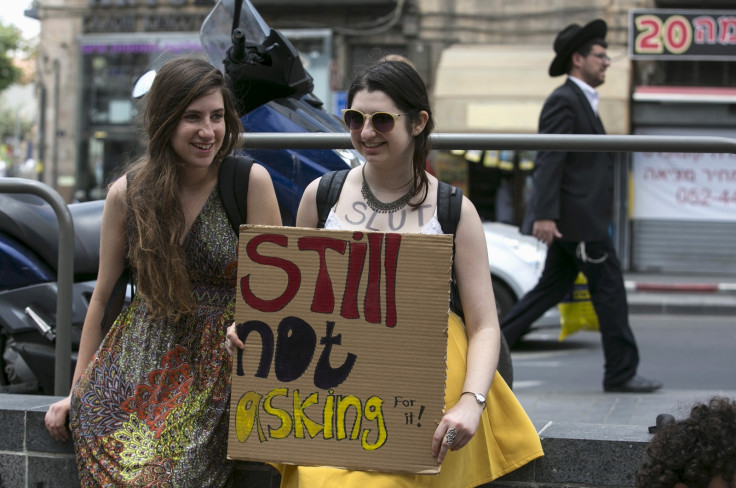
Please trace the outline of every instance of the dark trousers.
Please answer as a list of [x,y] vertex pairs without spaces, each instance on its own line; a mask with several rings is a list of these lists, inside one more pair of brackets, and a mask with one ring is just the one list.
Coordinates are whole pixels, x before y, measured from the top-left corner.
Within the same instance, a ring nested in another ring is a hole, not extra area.
[[[604,385],[610,386],[623,383],[635,375],[639,360],[637,346],[628,322],[628,308],[621,267],[610,239],[604,241],[586,242],[585,249],[589,261],[584,261],[576,254],[577,242],[555,240],[548,249],[544,270],[536,286],[517,302],[502,320],[501,329],[511,348],[529,329],[534,321],[562,300],[570,290],[579,271],[583,272],[587,279],[592,302],[598,318],[605,361],[604,374]],[[604,256],[608,257],[600,263],[593,262]]]

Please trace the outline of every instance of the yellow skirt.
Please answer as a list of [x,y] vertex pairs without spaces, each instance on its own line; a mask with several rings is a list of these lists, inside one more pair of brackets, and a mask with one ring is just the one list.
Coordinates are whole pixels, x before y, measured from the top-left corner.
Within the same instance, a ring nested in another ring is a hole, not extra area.
[[[501,376],[496,373],[487,398],[487,406],[481,417],[477,432],[471,441],[459,451],[448,451],[439,475],[392,474],[331,468],[274,464],[282,476],[281,488],[344,488],[409,487],[465,488],[474,487],[494,480],[518,468],[543,455],[541,443],[533,425],[520,404]],[[467,349],[467,337],[463,321],[451,312],[449,322],[447,359],[448,367],[445,397],[445,402],[448,409],[458,401],[465,378]]]

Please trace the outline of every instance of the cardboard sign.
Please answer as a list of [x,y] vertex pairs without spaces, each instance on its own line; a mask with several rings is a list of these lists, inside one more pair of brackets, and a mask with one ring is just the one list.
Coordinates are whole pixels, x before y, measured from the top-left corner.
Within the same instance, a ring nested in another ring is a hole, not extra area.
[[439,473],[439,466],[431,454],[432,437],[444,409],[449,288],[452,248],[452,236],[341,231],[280,227],[242,226],[240,232],[236,318],[238,335],[246,346],[234,359],[228,453],[229,459],[339,467],[387,472]]

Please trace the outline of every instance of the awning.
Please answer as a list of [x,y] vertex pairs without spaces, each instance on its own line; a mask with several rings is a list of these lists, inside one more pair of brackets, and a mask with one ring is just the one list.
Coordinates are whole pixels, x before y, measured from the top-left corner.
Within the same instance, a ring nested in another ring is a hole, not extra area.
[[[536,133],[539,114],[544,101],[551,91],[565,81],[565,76],[552,78],[547,75],[547,69],[553,57],[552,46],[528,45],[454,45],[444,50],[438,63],[433,94],[438,132],[479,132]],[[599,110],[608,134],[629,134],[630,74],[630,63],[623,53],[610,49],[609,54],[615,60],[607,72],[606,82],[600,87],[601,99]]]

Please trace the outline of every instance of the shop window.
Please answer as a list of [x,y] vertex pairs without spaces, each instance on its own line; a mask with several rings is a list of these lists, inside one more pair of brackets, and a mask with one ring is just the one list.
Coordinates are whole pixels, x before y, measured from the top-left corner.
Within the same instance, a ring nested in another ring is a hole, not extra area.
[[730,87],[736,86],[736,62],[712,61],[688,61],[669,60],[665,61],[657,61],[654,70],[650,69],[646,64],[642,66],[636,65],[635,72],[636,85],[683,86],[697,86]]
[[79,156],[77,170],[78,187],[76,197],[81,200],[103,198],[108,184],[121,173],[125,166],[142,154],[137,121],[139,104],[132,96],[132,90],[137,79],[148,70],[159,66],[172,57],[185,54],[201,55],[202,50],[196,33],[173,35],[164,34],[150,35],[133,34],[127,35],[115,34],[107,36],[95,35],[84,36],[80,42],[82,56],[81,79]]
[[430,168],[437,178],[461,188],[475,206],[482,220],[494,221],[519,226],[523,218],[529,194],[531,172],[533,168],[535,155],[534,151],[486,150],[459,150],[457,151],[438,151],[433,155]]

